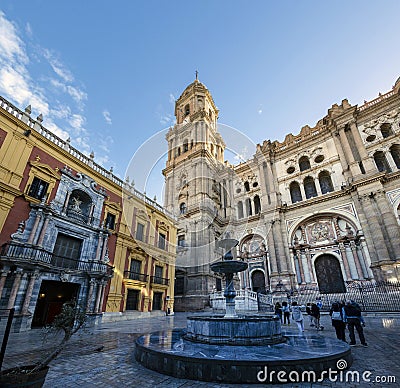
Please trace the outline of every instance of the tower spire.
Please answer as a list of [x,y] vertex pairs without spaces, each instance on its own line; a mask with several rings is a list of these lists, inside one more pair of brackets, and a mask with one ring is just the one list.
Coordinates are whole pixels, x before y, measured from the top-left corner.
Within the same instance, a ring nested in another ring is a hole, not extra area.
[[195,71],[196,81],[198,81],[198,70]]

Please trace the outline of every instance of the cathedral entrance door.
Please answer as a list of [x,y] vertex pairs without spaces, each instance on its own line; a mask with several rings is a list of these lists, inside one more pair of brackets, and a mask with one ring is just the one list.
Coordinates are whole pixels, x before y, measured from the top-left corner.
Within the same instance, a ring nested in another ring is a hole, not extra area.
[[265,286],[265,277],[263,272],[259,270],[255,270],[257,271],[252,272],[251,276],[252,286],[252,291],[257,292],[265,292],[266,287]]
[[346,289],[341,270],[339,261],[336,257],[330,254],[324,254],[315,259],[315,267],[320,293],[345,293]]

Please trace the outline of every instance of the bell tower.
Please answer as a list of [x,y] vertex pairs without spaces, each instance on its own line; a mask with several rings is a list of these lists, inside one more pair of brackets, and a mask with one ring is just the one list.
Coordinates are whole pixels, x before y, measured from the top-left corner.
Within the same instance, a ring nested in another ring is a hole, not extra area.
[[176,102],[175,107],[176,124],[170,128],[166,136],[168,144],[168,159],[163,173],[165,177],[165,207],[178,217],[178,231],[176,276],[175,311],[182,311],[193,309],[202,309],[207,305],[209,293],[217,287],[219,282],[209,267],[210,262],[216,260],[215,243],[221,232],[221,224],[216,221],[227,213],[227,196],[220,173],[224,170],[224,156],[225,144],[217,128],[218,110],[209,91],[198,79],[196,73],[196,79],[183,92]]

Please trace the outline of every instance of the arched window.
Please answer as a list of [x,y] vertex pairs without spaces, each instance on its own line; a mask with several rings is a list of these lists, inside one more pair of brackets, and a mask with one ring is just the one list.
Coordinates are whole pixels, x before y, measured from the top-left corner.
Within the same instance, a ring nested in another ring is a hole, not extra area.
[[249,198],[247,199],[246,200],[246,214],[248,217],[252,215],[253,214],[252,210],[252,206],[250,198]]
[[249,192],[250,190],[250,186],[248,181],[247,180],[244,184],[244,185],[246,192]]
[[190,148],[192,149],[194,145],[194,142],[192,138]]
[[304,171],[310,169],[311,167],[310,162],[308,157],[304,156],[299,159],[299,165],[300,171]]
[[177,155],[180,156],[181,154],[181,150],[179,146],[177,150]]
[[383,172],[391,172],[391,170],[384,154],[382,151],[377,151],[374,155],[374,160],[377,167],[378,171]]
[[261,204],[260,199],[258,195],[257,194],[254,198],[254,210],[255,214],[259,214],[261,211]]
[[182,202],[184,203],[181,203],[179,209],[180,209],[180,213],[181,215],[185,214],[187,210],[186,203]]
[[317,193],[315,183],[313,178],[308,176],[308,177],[305,178],[303,182],[306,198],[307,199],[318,196],[317,195]]
[[289,187],[290,191],[291,199],[292,203],[295,203],[303,200],[299,184],[296,182],[292,182]]
[[393,160],[395,163],[397,168],[400,169],[400,145],[396,144],[392,146],[391,145],[390,151],[391,157],[392,155]]
[[238,212],[238,219],[240,219],[244,217],[243,208],[243,203],[240,201],[239,201],[237,206]]
[[189,115],[190,113],[190,108],[188,103],[185,107],[185,116]]
[[188,150],[188,141],[186,138],[183,143],[183,153],[187,152]]
[[333,184],[330,175],[328,171],[322,171],[319,175],[319,177],[318,177],[321,190],[322,194],[323,194],[334,191]]
[[391,126],[391,124],[390,123],[385,123],[380,126],[381,133],[383,138],[386,138],[394,134],[393,133]]

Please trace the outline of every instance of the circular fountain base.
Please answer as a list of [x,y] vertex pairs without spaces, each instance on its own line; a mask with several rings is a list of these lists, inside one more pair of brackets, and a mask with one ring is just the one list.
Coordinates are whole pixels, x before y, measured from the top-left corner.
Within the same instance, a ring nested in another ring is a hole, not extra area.
[[337,371],[350,366],[352,362],[351,351],[349,345],[342,341],[315,335],[300,335],[296,333],[284,332],[285,342],[271,345],[251,346],[245,346],[221,344],[198,343],[185,340],[186,330],[177,329],[143,335],[136,340],[135,356],[136,360],[149,369],[179,378],[232,383],[275,383],[290,382],[313,382],[319,379],[324,370],[326,378],[329,369]]
[[235,317],[228,317],[220,315],[206,316],[192,316],[187,318],[187,331],[183,338],[196,342],[211,344],[242,345],[244,346],[257,345],[270,345],[286,341],[281,332],[281,326],[279,318],[269,315],[239,315]]

